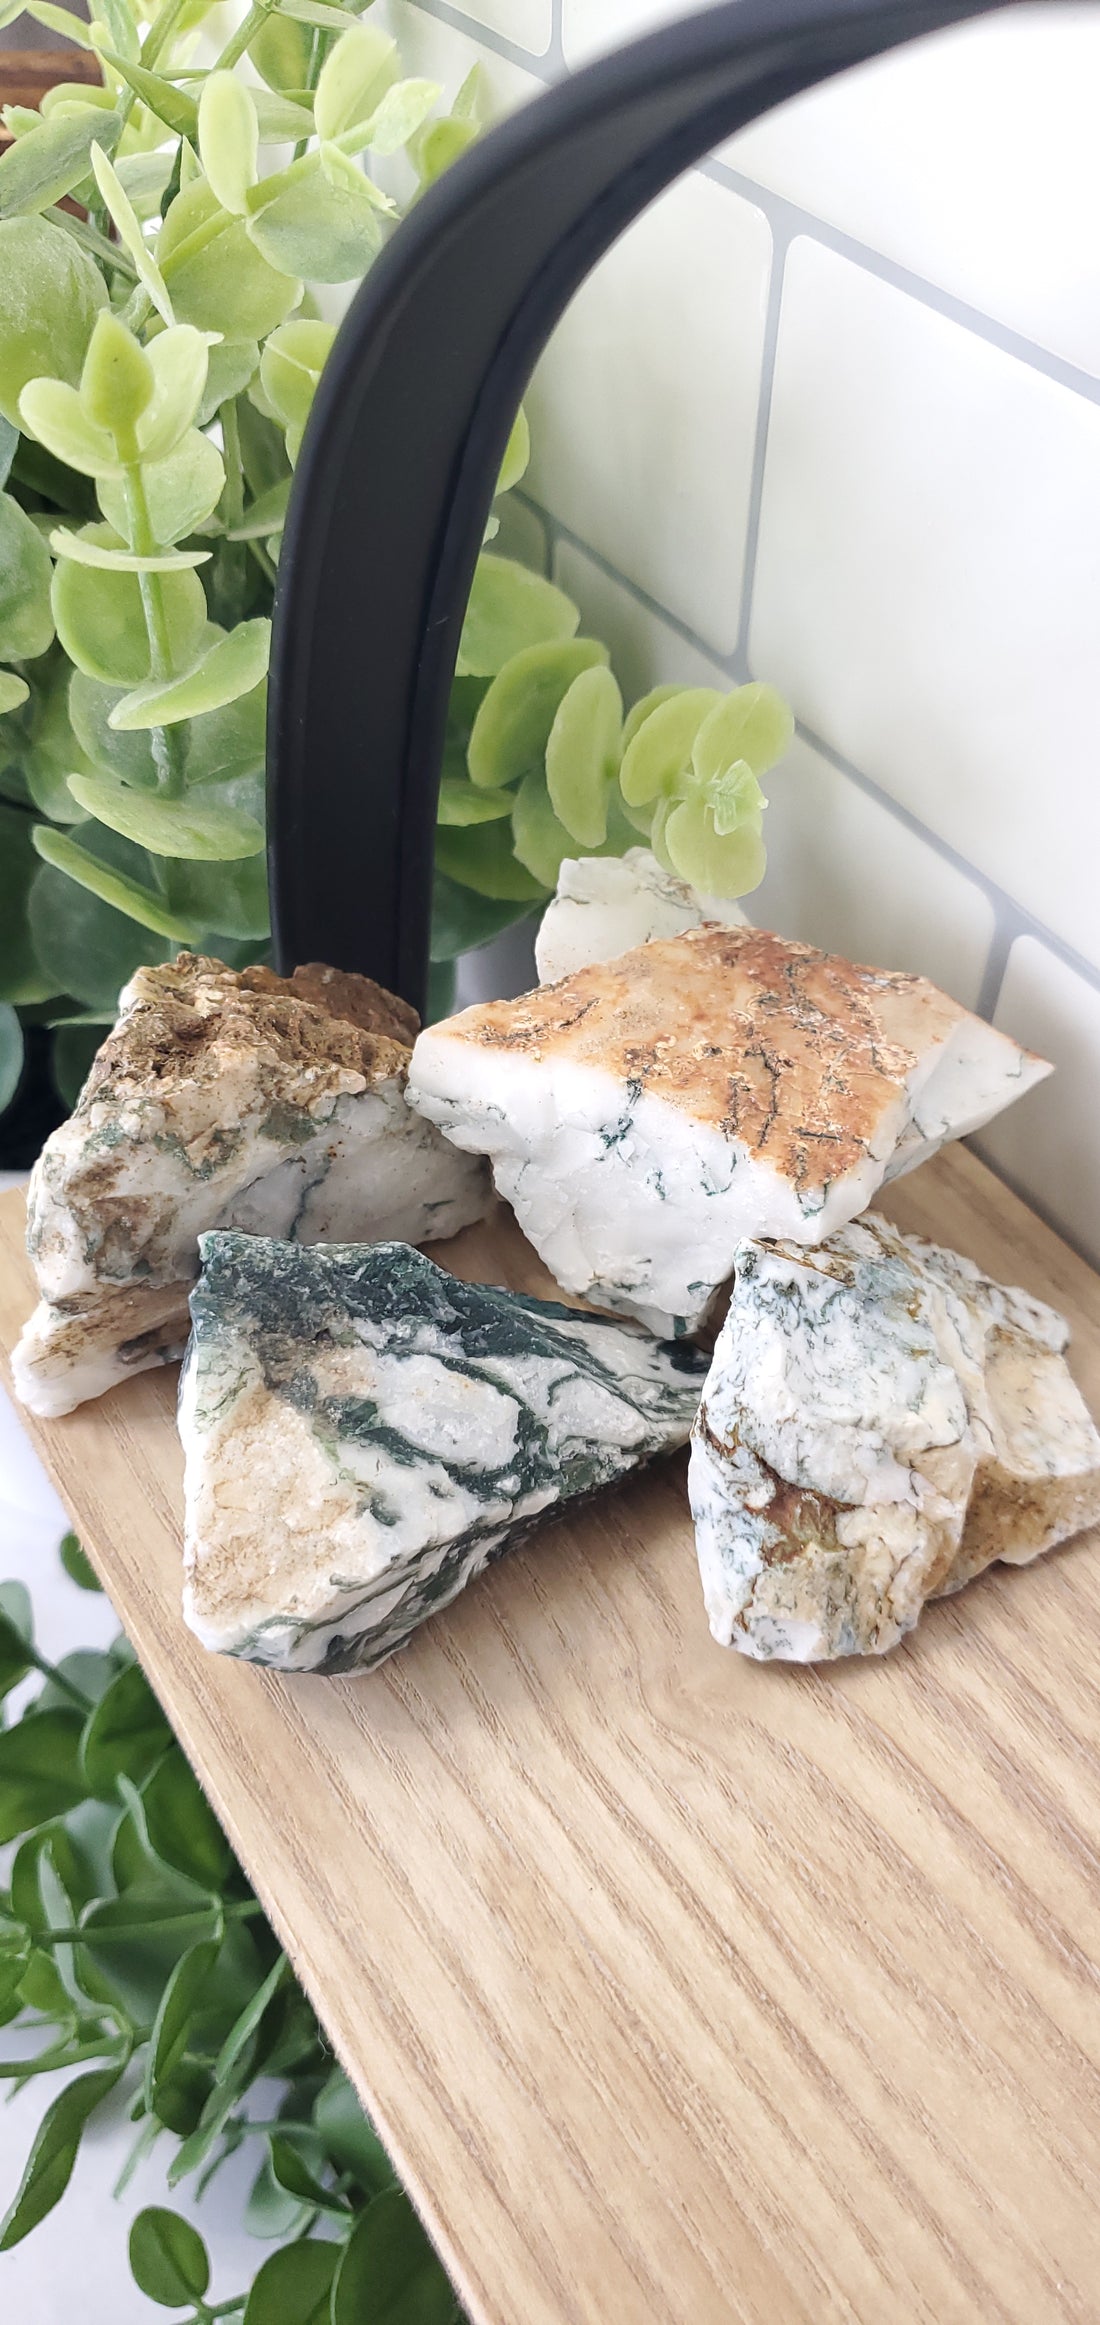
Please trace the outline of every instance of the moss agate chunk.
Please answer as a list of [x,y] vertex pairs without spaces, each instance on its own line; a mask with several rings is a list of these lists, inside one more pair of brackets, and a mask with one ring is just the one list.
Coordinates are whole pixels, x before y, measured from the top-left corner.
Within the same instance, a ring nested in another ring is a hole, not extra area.
[[409,1101],[460,1149],[489,1157],[496,1186],[559,1286],[604,1308],[634,1316],[656,1333],[691,1334],[705,1321],[743,1238],[779,1238],[814,1246],[864,1209],[882,1182],[914,1167],[945,1142],[977,1128],[1051,1069],[919,976],[877,970],[755,928],[703,925],[651,941],[519,997],[476,1006],[419,1034],[409,1069]]
[[419,1020],[407,1005],[368,979],[312,963],[285,979],[258,965],[237,972],[210,958],[182,953],[171,963],[139,969],[121,995],[119,1021],[98,1054],[71,1118],[49,1137],[31,1178],[27,1243],[41,1297],[12,1360],[16,1393],[43,1417],[63,1414],[131,1375],[180,1356],[188,1334],[187,1295],[198,1268],[197,1236],[216,1226],[310,1242],[399,1237],[416,1242],[446,1238],[484,1214],[489,1192],[485,1168],[459,1155],[406,1105],[404,1080]]
[[1019,1290],[1000,1286],[962,1257],[871,1217],[843,1229],[816,1250],[747,1241],[737,1253],[735,1284],[694,1429],[688,1480],[705,1601],[714,1637],[757,1659],[817,1660],[887,1651],[915,1625],[928,1599],[956,1591],[996,1560],[1022,1565],[1100,1519],[1100,1439],[1063,1357],[1069,1331],[1061,1315]]
[[283,1669],[337,1672],[379,1665],[537,1519],[687,1441],[707,1366],[700,1351],[547,1302],[455,1280],[405,1243],[310,1248],[227,1232],[201,1238],[202,1275],[191,1299],[193,1335],[180,1384],[180,1430],[186,1457],[185,1618],[206,1647]]

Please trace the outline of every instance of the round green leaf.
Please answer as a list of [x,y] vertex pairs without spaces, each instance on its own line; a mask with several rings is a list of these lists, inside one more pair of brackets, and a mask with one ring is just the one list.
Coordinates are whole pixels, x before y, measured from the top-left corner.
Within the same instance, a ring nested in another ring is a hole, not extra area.
[[457,777],[444,777],[440,784],[437,812],[438,822],[443,825],[459,827],[501,819],[511,813],[514,798],[509,790],[476,788],[468,779]]
[[514,654],[543,641],[575,636],[580,612],[563,593],[542,577],[512,560],[483,552],[478,562],[463,627],[458,663],[459,674],[494,676]]
[[[341,2247],[311,2238],[281,2247],[265,2261],[254,2280],[244,2310],[243,2325],[331,2325],[330,2294]],[[365,2309],[358,2325],[363,2325],[370,2312]]]
[[556,887],[562,861],[574,854],[576,844],[569,832],[557,817],[551,803],[544,773],[535,768],[523,780],[516,794],[513,813],[512,836],[515,855],[546,892]]
[[183,1753],[176,1751],[166,1754],[145,1785],[142,1798],[149,1844],[161,1861],[212,1892],[222,1887],[232,1864],[232,1854],[217,1819]]
[[[167,545],[186,537],[205,521],[217,507],[225,482],[224,462],[217,447],[195,429],[189,429],[175,451],[162,460],[143,465],[142,476],[151,527],[155,539]],[[97,488],[102,514],[122,540],[131,541],[129,509],[123,482],[101,478]]]
[[99,772],[70,778],[70,789],[80,805],[93,817],[155,855],[203,861],[230,860],[257,855],[264,847],[263,828],[250,814],[204,795],[187,794],[175,799],[131,788]]
[[0,1003],[0,1113],[9,1105],[19,1085],[23,1071],[24,1048],[22,1029],[14,1008],[6,1003]]
[[186,764],[187,788],[212,782],[226,783],[238,778],[262,773],[265,767],[267,688],[265,679],[218,709],[196,716],[190,725]]
[[167,868],[167,897],[172,911],[205,933],[244,942],[261,940],[270,933],[266,862],[262,852],[249,858],[225,862],[171,862]]
[[512,427],[499,474],[496,489],[498,494],[508,492],[520,481],[528,466],[530,457],[530,431],[522,404],[518,410]]
[[528,916],[532,908],[530,900],[494,900],[483,896],[447,876],[437,863],[434,876],[431,942],[431,961],[435,966],[449,965],[468,951],[485,946],[511,926]]
[[47,376],[30,379],[19,398],[20,423],[61,463],[91,477],[123,475],[113,435],[90,421],[77,391],[62,381]]
[[709,712],[722,704],[725,698],[715,689],[696,688],[679,690],[657,706],[638,724],[624,753],[619,776],[623,797],[630,805],[644,805],[663,794],[673,796],[691,765],[691,751],[700,728]]
[[198,140],[200,160],[207,179],[223,209],[238,215],[244,215],[248,191],[256,182],[260,123],[248,86],[228,70],[215,70],[204,81],[198,107]]
[[760,884],[766,868],[766,852],[758,821],[739,825],[725,837],[717,832],[713,808],[698,791],[686,799],[673,803],[658,825],[655,820],[653,846],[661,861],[685,880],[706,893],[732,899],[748,893]]
[[210,561],[211,551],[173,551],[143,554],[125,548],[115,549],[104,547],[84,535],[74,534],[64,527],[51,530],[50,545],[57,557],[65,558],[98,571],[130,573],[134,574],[193,570]]
[[17,708],[28,699],[30,689],[26,682],[12,672],[0,670],[0,717]]
[[121,128],[121,116],[84,103],[78,112],[51,116],[17,139],[0,158],[0,220],[45,210],[71,192],[88,173],[93,142],[114,146]]
[[443,92],[441,84],[423,78],[408,78],[393,84],[369,119],[348,129],[341,142],[350,150],[361,150],[364,145],[379,157],[388,157],[412,141]]
[[261,384],[270,404],[284,425],[301,427],[307,419],[320,376],[335,336],[333,327],[321,321],[297,320],[284,325],[271,335],[262,353],[260,367]]
[[189,2302],[202,2302],[211,2278],[209,2259],[203,2239],[189,2222],[164,2207],[149,2207],[137,2215],[132,2224],[129,2239],[130,2270],[140,2290],[151,2300],[164,2307],[178,2308]]
[[195,2020],[207,2003],[210,1979],[221,1947],[216,1939],[203,1940],[181,1956],[167,1984],[155,2020],[146,2057],[144,2083],[146,2106],[153,2108],[158,2086],[169,2079],[181,2064],[192,2037]]
[[80,1764],[81,1715],[78,1711],[58,1708],[23,1720],[0,1734],[0,1846],[54,1817],[63,1815],[85,1798],[86,1788]]
[[406,2194],[396,2186],[378,2194],[359,2219],[342,2256],[332,2292],[331,2325],[395,2325],[452,2325],[456,2306],[455,2293]]
[[736,688],[710,712],[698,729],[692,751],[693,770],[700,783],[706,784],[738,761],[745,761],[757,776],[769,770],[788,748],[794,733],[794,719],[787,704],[774,688],[759,681]]
[[476,139],[478,131],[475,121],[450,114],[427,124],[414,141],[411,150],[422,186],[430,185],[449,168]]
[[308,87],[312,47],[310,35],[306,27],[280,14],[270,14],[248,46],[250,59],[269,88],[277,92],[302,92]]
[[106,286],[96,265],[65,231],[39,216],[0,220],[0,412],[11,424],[20,425],[19,396],[29,381],[46,374],[76,386],[96,315],[107,302]]
[[549,642],[529,647],[512,656],[491,682],[476,712],[469,738],[467,761],[472,782],[480,787],[497,788],[511,784],[542,764],[557,710],[569,689],[582,672],[607,662],[607,650],[595,640],[583,638]]
[[668,701],[684,692],[684,686],[679,683],[666,683],[653,688],[638,700],[627,714],[624,723],[622,740],[624,753],[632,742],[638,730],[650,713]]
[[38,860],[32,839],[32,819],[17,809],[0,803],[0,998],[7,1003],[24,1006],[47,1000],[56,989],[36,959],[28,921],[30,892],[37,873]]
[[[89,772],[96,767],[134,786],[155,790],[159,782],[159,772],[147,731],[121,735],[109,725],[109,715],[128,690],[109,686],[76,669],[71,675],[68,691],[70,734],[69,772]],[[65,783],[69,807],[69,821],[84,816]],[[70,742],[75,736],[86,764],[75,764]]]
[[261,384],[271,406],[284,424],[301,427],[307,419],[319,379],[335,336],[333,326],[317,320],[295,320],[284,325],[271,335],[262,353],[260,368]]
[[51,644],[54,630],[50,601],[51,568],[48,551],[37,526],[10,495],[0,492],[0,659],[22,661],[39,656]]
[[608,808],[621,757],[622,696],[610,669],[598,665],[578,675],[558,706],[546,748],[546,780],[554,813],[575,841],[587,848],[600,847],[606,837]]
[[153,394],[136,427],[136,442],[143,462],[155,463],[167,459],[187,434],[201,405],[207,379],[208,349],[204,334],[188,323],[181,323],[153,338],[147,353],[153,376]]
[[255,340],[245,340],[230,342],[223,341],[210,347],[208,354],[207,385],[196,418],[196,426],[203,430],[218,413],[224,404],[239,395],[253,378],[259,363],[259,346]]
[[[48,2108],[37,2134],[19,2190],[0,2227],[0,2252],[8,2250],[20,2241],[56,2206],[69,2182],[86,2122],[119,2079],[122,2067],[113,2066],[84,2075],[69,2083]],[[21,1724],[30,1728],[43,1724],[38,1719]]]
[[63,1536],[59,1545],[59,1557],[65,1573],[76,1586],[85,1592],[102,1593],[102,1586],[99,1579],[75,1533],[69,1531]]
[[134,427],[149,403],[154,391],[154,377],[148,357],[134,336],[110,309],[104,309],[97,317],[82,370],[79,394],[86,415],[92,425],[109,433]]
[[70,993],[90,1009],[115,1008],[119,990],[137,966],[166,958],[171,947],[164,939],[191,944],[201,932],[172,912],[149,884],[125,867],[135,863],[148,873],[148,856],[105,826],[88,825],[80,843],[50,826],[35,827],[34,845],[43,863],[31,890],[29,915],[36,956],[56,991]]
[[[534,875],[514,853],[512,828],[507,822],[497,821],[466,828],[437,827],[435,856],[438,868],[452,879],[489,898],[530,903],[539,900],[554,883]],[[571,844],[565,834],[567,853]]]
[[333,43],[321,69],[314,101],[314,119],[318,137],[328,141],[367,120],[377,109],[387,89],[396,81],[399,68],[396,41],[375,25],[360,23],[352,26]]
[[88,1719],[82,1739],[82,1764],[86,1786],[99,1798],[111,1801],[117,1797],[118,1777],[126,1776],[136,1783],[150,1773],[173,1740],[171,1728],[139,1665],[131,1664],[122,1668]]
[[158,257],[178,321],[191,323],[202,331],[218,331],[227,341],[261,341],[282,321],[301,296],[301,282],[272,267],[250,240],[244,221],[223,209],[205,179],[199,178],[181,190],[167,211],[157,243]]
[[[77,668],[105,682],[137,685],[150,675],[150,652],[139,579],[135,574],[94,572],[67,559],[55,568],[52,589],[53,612],[59,639]],[[194,658],[206,627],[207,609],[202,584],[194,572],[187,570],[158,576],[173,664],[182,669]],[[125,546],[108,525],[84,527],[84,537],[103,546],[117,548]]]
[[[169,682],[143,685],[124,697],[111,713],[110,724],[116,733],[169,725],[214,711],[252,692],[266,675],[270,645],[271,623],[265,617],[239,623],[232,631],[217,640],[193,667]],[[248,847],[235,852],[252,853]]]
[[383,2146],[343,2071],[336,2068],[314,2104],[313,2121],[330,2159],[341,2171],[350,2173],[366,2192],[375,2193],[395,2182],[396,2174]]

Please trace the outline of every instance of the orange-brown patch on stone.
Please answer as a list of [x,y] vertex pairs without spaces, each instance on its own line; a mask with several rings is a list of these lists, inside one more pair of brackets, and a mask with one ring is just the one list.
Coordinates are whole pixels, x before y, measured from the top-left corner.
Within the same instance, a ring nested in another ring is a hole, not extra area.
[[468,1010],[446,1028],[450,1038],[543,1061],[561,1058],[604,1071],[738,1140],[794,1183],[824,1183],[855,1167],[925,1050],[943,1041],[965,1012],[922,977],[868,968],[765,931],[705,925],[669,939],[650,942],[609,963],[594,964],[518,1000],[493,1002]]

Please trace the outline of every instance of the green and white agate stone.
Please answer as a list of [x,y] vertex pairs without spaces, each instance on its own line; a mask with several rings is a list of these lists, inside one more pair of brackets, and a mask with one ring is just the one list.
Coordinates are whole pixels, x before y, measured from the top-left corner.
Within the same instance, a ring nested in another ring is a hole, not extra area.
[[407,1244],[301,1246],[233,1232],[201,1237],[201,1277],[191,1297],[193,1334],[181,1381],[179,1421],[186,1459],[185,1616],[205,1647],[272,1667],[330,1672],[375,1668],[539,1518],[687,1442],[708,1363],[699,1349],[544,1301],[454,1279]]

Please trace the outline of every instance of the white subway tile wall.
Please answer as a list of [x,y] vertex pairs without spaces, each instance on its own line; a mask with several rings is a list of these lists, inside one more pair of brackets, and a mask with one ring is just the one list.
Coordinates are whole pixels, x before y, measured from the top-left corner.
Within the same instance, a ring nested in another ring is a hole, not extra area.
[[[661,196],[611,251],[578,293],[539,368],[528,402],[533,448],[529,488],[549,511],[720,653],[733,651],[738,638],[771,252],[770,231],[761,211],[726,188],[693,173]],[[722,382],[721,395],[699,393],[707,377]]]
[[[771,677],[788,692],[800,740],[769,786],[769,874],[749,909],[790,933],[926,972],[1055,1059],[1058,1075],[983,1136],[982,1150],[1079,1246],[1100,1262],[1100,685],[1100,140],[1100,0],[1015,9],[916,44],[793,101],[727,143],[631,229],[585,288],[551,344],[529,396],[536,454],[516,523],[610,645],[628,700],[659,680]],[[413,66],[454,86],[482,58],[494,107],[505,107],[622,42],[691,11],[683,0],[385,0]]]
[[987,1159],[1006,1173],[1024,1193],[1039,1194],[1053,1215],[1076,1224],[1079,1244],[1100,1268],[1100,992],[1034,937],[1024,936],[1013,945],[995,1013],[996,1024],[1052,1060],[1057,1071],[1046,1086],[1046,1102],[1037,1089],[987,1129],[978,1142]]

